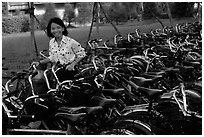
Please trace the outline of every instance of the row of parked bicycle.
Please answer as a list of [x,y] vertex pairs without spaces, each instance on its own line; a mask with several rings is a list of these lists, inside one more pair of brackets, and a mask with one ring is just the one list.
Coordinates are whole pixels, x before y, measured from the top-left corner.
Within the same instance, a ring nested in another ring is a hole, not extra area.
[[[154,134],[171,134],[175,135],[180,134],[202,134],[202,33],[202,26],[200,22],[189,23],[177,24],[176,26],[153,30],[149,33],[141,33],[137,28],[135,32],[128,34],[126,38],[119,35],[114,36],[114,43],[98,39],[90,40],[88,43],[87,55],[80,63],[77,68],[79,72],[73,80],[60,81],[57,76],[57,71],[66,67],[58,64],[53,64],[42,72],[31,66],[29,70],[24,70],[16,73],[3,87],[2,108],[3,120],[3,134],[49,134],[100,135],[119,134],[117,135]],[[36,76],[39,72],[44,74],[44,79],[36,80]],[[46,58],[42,50],[41,54],[43,58]]]

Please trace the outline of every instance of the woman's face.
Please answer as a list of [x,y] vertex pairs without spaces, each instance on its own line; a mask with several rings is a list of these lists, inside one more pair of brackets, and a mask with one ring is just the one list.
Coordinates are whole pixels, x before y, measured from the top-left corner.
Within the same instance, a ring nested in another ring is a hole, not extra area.
[[53,37],[58,38],[62,37],[63,34],[62,33],[64,30],[64,28],[59,25],[55,23],[52,23],[51,26],[51,33],[55,36]]

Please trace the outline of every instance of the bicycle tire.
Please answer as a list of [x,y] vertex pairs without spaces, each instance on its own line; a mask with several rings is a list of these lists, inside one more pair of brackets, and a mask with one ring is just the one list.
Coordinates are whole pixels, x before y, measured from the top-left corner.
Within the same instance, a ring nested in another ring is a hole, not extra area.
[[148,123],[149,117],[148,113],[148,109],[139,109],[136,107],[137,108],[132,108],[124,111],[123,116],[122,114],[122,119],[126,119],[139,120],[143,122]]
[[101,132],[99,135],[136,135],[134,133],[126,129],[109,129],[111,130],[106,130]]
[[119,120],[114,124],[114,128],[120,128],[128,130],[133,133],[137,135],[152,135],[154,134],[151,129],[151,128],[148,124],[138,120],[124,119],[126,120]]

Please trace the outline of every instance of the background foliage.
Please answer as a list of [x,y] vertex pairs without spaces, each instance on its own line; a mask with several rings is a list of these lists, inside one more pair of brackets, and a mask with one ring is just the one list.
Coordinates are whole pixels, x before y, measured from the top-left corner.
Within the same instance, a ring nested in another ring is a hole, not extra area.
[[77,7],[78,7],[79,14],[75,19],[75,21],[79,23],[80,24],[90,23],[91,22],[92,14],[92,9],[93,3],[89,2],[81,2],[83,3],[78,3]]
[[144,4],[144,10],[143,15],[143,19],[150,19],[154,17],[154,16],[158,16],[157,7],[156,9],[156,4],[153,2],[147,2],[145,3]]
[[67,21],[68,23],[67,27],[71,26],[71,22],[73,22],[75,17],[75,14],[73,6],[70,4],[65,4],[65,10],[63,19],[66,23]]
[[48,23],[51,18],[56,17],[58,16],[55,10],[55,7],[53,3],[47,3],[45,6],[45,13],[42,18],[41,23],[41,29],[46,29]]
[[182,17],[189,17],[193,16],[194,11],[193,6],[194,6],[194,2],[174,2],[176,3],[172,3],[171,12],[173,17],[177,18]]
[[[138,21],[152,19],[156,16],[160,18],[168,18],[166,10],[165,2],[103,2],[102,5],[109,19],[114,22],[118,25],[122,22],[127,22],[128,20],[132,20],[137,19]],[[28,15],[19,15],[18,9],[14,15],[9,17],[5,11],[5,6],[3,1],[2,6],[2,30],[3,34],[6,33],[10,34],[13,33],[25,32],[30,30],[29,25],[30,20]],[[66,4],[65,7],[64,18],[63,16],[64,21],[68,22],[68,26],[73,22],[79,24],[83,24],[90,23],[92,18],[92,12],[93,2],[80,2],[75,5],[78,7],[78,16],[76,17],[74,12],[74,8],[70,4]],[[196,2],[169,2],[170,10],[173,18],[189,17],[193,17],[195,13],[194,4]],[[44,6],[46,6],[45,14],[37,17],[41,24],[38,24],[35,20],[35,30],[39,29],[44,30],[50,18],[58,16],[55,10],[55,5],[52,3],[48,3]],[[107,23],[107,19],[104,16],[101,10],[99,15],[100,23]],[[142,11],[141,4],[144,6]]]
[[5,17],[2,18],[2,31],[3,33],[7,33],[10,34],[16,32],[14,33],[18,32],[16,33],[21,32],[25,32],[29,31],[29,16],[27,15],[23,15],[21,16]]

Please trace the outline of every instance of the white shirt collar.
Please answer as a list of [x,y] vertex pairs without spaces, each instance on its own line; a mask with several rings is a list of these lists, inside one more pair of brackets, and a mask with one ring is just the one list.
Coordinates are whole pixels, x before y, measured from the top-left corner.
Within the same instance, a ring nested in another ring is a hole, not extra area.
[[[63,35],[62,38],[61,42],[65,43],[66,45],[67,39],[66,40],[67,37]],[[56,42],[56,39],[54,37],[54,42]]]

